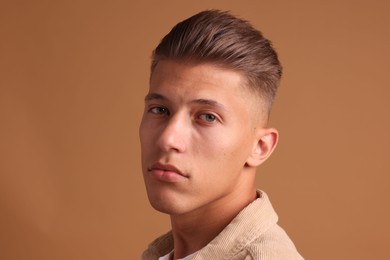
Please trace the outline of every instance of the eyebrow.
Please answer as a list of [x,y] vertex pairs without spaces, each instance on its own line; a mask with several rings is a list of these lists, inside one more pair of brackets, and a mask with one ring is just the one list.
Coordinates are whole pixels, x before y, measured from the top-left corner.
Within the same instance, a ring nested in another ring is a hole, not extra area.
[[150,93],[145,96],[145,101],[156,100],[154,99],[161,100],[169,100],[166,97],[160,94],[154,93]]
[[[215,107],[220,109],[227,110],[225,106],[222,104],[214,100],[210,99],[206,99],[200,98],[201,99],[196,99],[191,101],[190,103],[202,105],[206,105],[211,107]],[[169,101],[169,99],[163,95],[156,93],[150,93],[145,96],[145,101],[158,100]]]
[[193,103],[203,105],[205,105],[218,108],[225,110],[226,110],[225,106],[218,102],[214,100],[208,99],[196,99],[190,102]]

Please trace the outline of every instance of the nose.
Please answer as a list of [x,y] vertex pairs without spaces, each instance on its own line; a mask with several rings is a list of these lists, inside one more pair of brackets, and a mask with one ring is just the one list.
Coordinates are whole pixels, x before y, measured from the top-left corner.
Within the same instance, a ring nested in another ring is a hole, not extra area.
[[186,143],[189,137],[188,132],[190,131],[189,127],[188,120],[185,115],[175,114],[168,119],[163,127],[160,135],[157,141],[157,145],[165,152],[184,152],[186,149]]

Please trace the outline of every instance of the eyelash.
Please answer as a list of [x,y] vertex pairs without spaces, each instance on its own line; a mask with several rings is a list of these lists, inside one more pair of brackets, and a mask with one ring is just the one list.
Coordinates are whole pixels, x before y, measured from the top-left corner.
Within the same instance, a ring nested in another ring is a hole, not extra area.
[[[196,118],[197,118],[204,122],[208,123],[208,124],[217,122],[218,120],[219,122],[219,117],[216,115],[212,113],[203,112],[196,116]],[[153,114],[158,116],[161,115],[169,116],[170,114],[169,110],[166,108],[162,106],[155,106],[149,108],[148,111],[149,112]],[[208,119],[204,117],[212,118],[212,121],[206,120]]]
[[[199,115],[199,118],[204,121],[208,123],[210,123],[214,122],[218,120],[217,116],[211,113],[203,113]],[[210,121],[206,118],[202,119],[201,117],[203,116],[208,117],[212,117],[212,121]]]
[[[164,114],[168,115],[170,114],[168,109],[164,107],[158,106],[153,106],[155,107],[151,107],[148,111],[156,115],[160,115]],[[160,111],[155,111],[155,110],[159,110]]]

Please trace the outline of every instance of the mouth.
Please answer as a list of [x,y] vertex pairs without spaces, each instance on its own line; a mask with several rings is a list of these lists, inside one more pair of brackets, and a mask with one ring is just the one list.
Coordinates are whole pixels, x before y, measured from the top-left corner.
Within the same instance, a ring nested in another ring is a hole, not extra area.
[[180,182],[184,181],[188,179],[188,176],[183,173],[177,168],[175,166],[168,164],[156,163],[147,169],[150,175],[158,180],[166,182]]

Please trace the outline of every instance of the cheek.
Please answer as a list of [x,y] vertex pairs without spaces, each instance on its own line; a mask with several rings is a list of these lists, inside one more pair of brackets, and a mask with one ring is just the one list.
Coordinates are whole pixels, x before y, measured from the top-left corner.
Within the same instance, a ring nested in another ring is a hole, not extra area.
[[141,147],[141,152],[142,154],[146,154],[153,146],[154,140],[153,136],[154,136],[153,130],[152,129],[154,128],[149,127],[146,125],[141,123],[139,130],[139,135]]
[[138,132],[140,141],[141,143],[141,147],[143,143],[144,142],[146,133],[145,134],[146,126],[144,119],[144,116],[146,115],[143,115],[143,117],[139,126]]
[[199,148],[201,153],[204,160],[217,167],[222,167],[224,168],[233,166],[235,170],[245,164],[245,162],[248,157],[250,149],[249,138],[247,138],[248,134],[241,132],[237,128],[237,131],[216,131],[212,135],[208,135],[207,138],[203,138],[204,142],[197,142]]
[[148,136],[145,131],[144,128],[144,126],[143,128],[141,124],[139,131],[139,136],[141,147],[142,153],[144,149],[145,149],[148,138],[146,137]]

